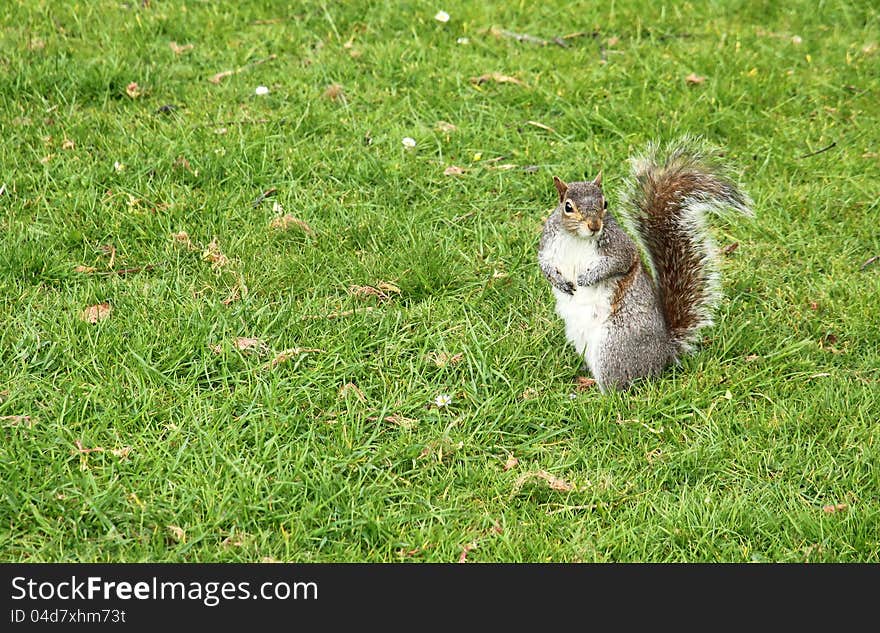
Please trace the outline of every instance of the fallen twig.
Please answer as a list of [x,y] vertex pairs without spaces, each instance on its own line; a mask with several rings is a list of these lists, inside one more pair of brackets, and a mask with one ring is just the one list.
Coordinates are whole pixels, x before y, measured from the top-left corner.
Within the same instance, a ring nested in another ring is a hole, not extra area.
[[256,209],[266,198],[273,195],[277,192],[277,188],[273,187],[268,189],[260,194],[255,200],[252,204],[252,207]]
[[576,32],[564,35],[559,38],[565,40],[575,39],[583,37],[588,37],[595,38],[599,37],[599,31],[594,31],[590,32]]
[[880,256],[874,256],[870,258],[860,267],[860,271],[863,271],[871,265],[875,263],[879,260],[880,260]]
[[798,157],[799,160],[811,157],[825,152],[835,147],[836,147],[836,140],[829,145],[813,152]]
[[215,84],[219,84],[224,78],[237,74],[243,71],[275,59],[278,57],[275,53],[265,58],[259,59],[233,70],[222,71],[207,79],[208,81]]
[[537,121],[531,120],[527,120],[526,124],[548,131],[552,133],[556,133],[556,130],[553,128]]
[[[493,26],[490,30],[491,34],[497,37],[504,37],[514,39],[520,42],[525,42],[542,46],[546,46],[550,44],[548,40],[527,34],[518,33],[504,29],[499,29]],[[566,46],[566,44],[561,44],[559,45]]]

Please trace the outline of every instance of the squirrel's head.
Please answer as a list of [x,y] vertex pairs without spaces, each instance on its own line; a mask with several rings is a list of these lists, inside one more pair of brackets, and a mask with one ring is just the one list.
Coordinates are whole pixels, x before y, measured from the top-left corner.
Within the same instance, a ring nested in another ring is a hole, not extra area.
[[563,227],[572,234],[584,238],[596,237],[602,232],[607,206],[601,187],[601,171],[592,182],[573,182],[567,184],[554,175],[554,183],[559,195],[559,209]]

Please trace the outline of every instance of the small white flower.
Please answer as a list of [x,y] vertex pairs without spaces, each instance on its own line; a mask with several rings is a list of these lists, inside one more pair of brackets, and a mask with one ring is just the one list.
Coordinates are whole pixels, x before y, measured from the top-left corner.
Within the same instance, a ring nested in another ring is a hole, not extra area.
[[273,201],[273,212],[278,213],[279,213],[283,212],[283,208],[282,204],[277,201]]
[[123,170],[124,170],[125,166],[121,163],[119,161],[115,161],[113,166],[115,171],[119,172]]
[[461,37],[457,38],[456,42],[461,45],[465,45],[469,44],[469,38],[467,37]]
[[258,86],[255,91],[256,96],[261,96],[266,95],[270,92],[269,91],[268,87],[264,86]]
[[451,396],[447,394],[441,394],[436,396],[434,400],[434,404],[439,408],[444,408],[451,404],[452,400]]
[[434,16],[435,20],[436,20],[442,23],[447,23],[450,19],[450,15],[446,12],[441,10]]
[[573,400],[577,399],[577,394],[573,392],[568,394],[568,396],[570,400]]
[[405,137],[402,139],[402,143],[406,148],[410,149],[415,147],[416,146],[416,142],[413,138],[409,137]]

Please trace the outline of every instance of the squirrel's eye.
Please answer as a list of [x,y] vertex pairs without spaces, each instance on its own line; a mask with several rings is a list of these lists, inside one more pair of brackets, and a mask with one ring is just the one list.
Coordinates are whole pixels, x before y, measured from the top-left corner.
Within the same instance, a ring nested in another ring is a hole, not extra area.
[[603,209],[607,209],[608,205],[607,200],[604,200],[603,203]]
[[566,200],[565,202],[564,209],[565,213],[569,213],[567,214],[573,213],[573,206],[570,200]]

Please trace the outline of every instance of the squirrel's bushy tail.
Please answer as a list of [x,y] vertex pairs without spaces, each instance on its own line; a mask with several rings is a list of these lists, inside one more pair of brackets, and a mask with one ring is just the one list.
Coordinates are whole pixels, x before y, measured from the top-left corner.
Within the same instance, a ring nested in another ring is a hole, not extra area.
[[688,351],[694,343],[699,329],[712,323],[714,309],[720,297],[720,283],[714,245],[706,225],[706,214],[730,209],[751,215],[750,200],[729,177],[720,163],[718,153],[707,148],[698,138],[686,137],[665,146],[650,144],[644,155],[632,160],[632,175],[625,207],[626,218],[647,254],[670,337],[680,353]]

